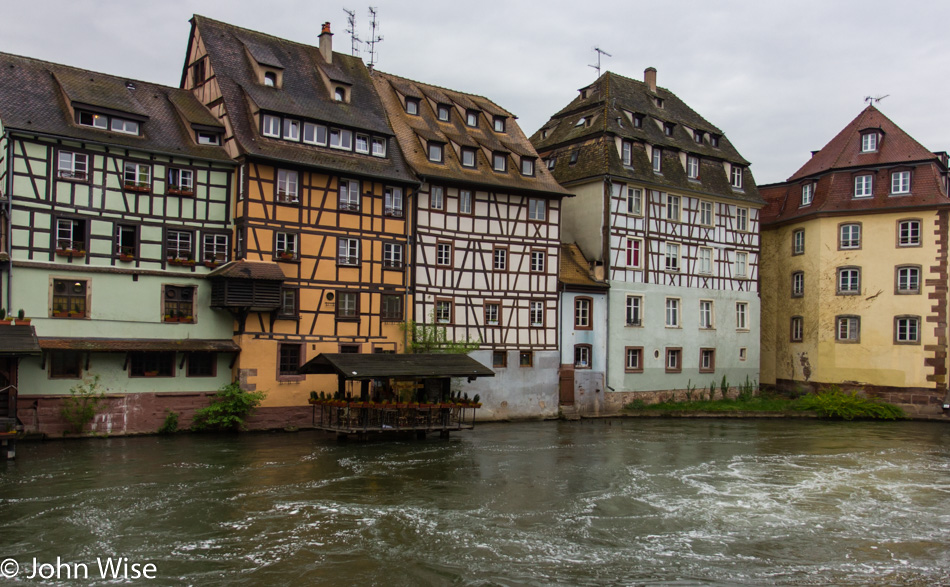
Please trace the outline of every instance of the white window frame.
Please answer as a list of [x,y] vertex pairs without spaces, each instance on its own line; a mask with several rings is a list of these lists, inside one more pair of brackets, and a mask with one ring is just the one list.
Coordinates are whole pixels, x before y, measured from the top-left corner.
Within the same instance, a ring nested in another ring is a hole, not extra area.
[[692,155],[687,155],[686,162],[687,179],[699,179],[700,161],[698,156]]
[[546,210],[546,202],[544,199],[536,198],[528,198],[528,220],[535,221],[547,221]]
[[680,298],[665,298],[665,328],[680,328]]
[[793,238],[792,255],[799,255],[804,254],[805,250],[805,229],[796,229],[793,233]]
[[840,225],[839,230],[839,249],[845,250],[848,249],[861,249],[861,225],[856,223],[848,223]]
[[632,268],[640,268],[643,260],[643,240],[636,238],[626,237],[625,242],[625,248],[624,252],[625,256],[626,266]]
[[300,120],[284,119],[282,126],[282,139],[299,142],[301,137],[301,129]]
[[920,318],[915,316],[899,316],[895,318],[895,342],[901,344],[919,344],[921,340]]
[[387,139],[380,137],[372,137],[371,144],[372,156],[376,157],[385,158],[387,153]]
[[870,174],[861,174],[854,177],[854,198],[864,198],[873,196],[873,176]]
[[485,304],[485,311],[484,313],[486,325],[493,326],[498,326],[500,323],[500,304],[496,302],[490,302]]
[[654,173],[661,173],[662,167],[662,149],[657,147],[653,147],[652,152],[652,165]]
[[738,189],[742,189],[743,168],[738,166],[733,165],[731,168],[731,183],[732,187]]
[[507,257],[508,249],[497,247],[493,251],[493,270],[498,271],[507,271]]
[[681,222],[682,206],[682,200],[681,196],[669,194],[666,194],[665,219],[669,221],[677,222]]
[[401,187],[386,187],[384,190],[384,216],[398,218],[403,217],[404,213],[403,191]]
[[330,128],[329,137],[329,147],[335,149],[350,151],[353,151],[353,132],[346,129]]
[[359,180],[343,179],[339,181],[338,200],[338,209],[348,211],[360,212],[360,184]]
[[700,225],[705,226],[714,226],[715,222],[715,213],[714,211],[715,207],[714,203],[710,201],[700,200],[699,206],[700,210]]
[[866,133],[863,133],[861,137],[861,152],[864,153],[877,151],[878,135],[876,132],[870,132]]
[[530,327],[544,327],[544,302],[540,301],[530,301],[529,310]]
[[701,247],[698,249],[697,264],[697,272],[701,274],[712,274],[713,260],[714,255],[712,247]]
[[473,192],[470,190],[463,190],[465,189],[459,191],[459,213],[469,215],[473,213]]
[[403,245],[400,243],[384,243],[383,248],[383,266],[386,268],[402,269],[404,267],[403,258]]
[[922,224],[920,220],[915,219],[898,221],[898,246],[906,247],[909,246],[921,246],[921,232]]
[[632,166],[632,142],[627,140],[621,140],[621,148],[622,164],[625,166]]
[[804,271],[795,271],[792,275],[792,297],[800,297],[804,295],[805,290]]
[[627,213],[637,216],[642,216],[643,212],[642,204],[643,200],[642,193],[642,189],[627,186]]
[[837,293],[840,295],[859,295],[861,292],[861,269],[858,267],[843,267],[837,269]]
[[451,243],[436,243],[436,265],[441,266],[451,266],[452,262],[452,247]]
[[546,261],[546,256],[545,251],[533,250],[530,253],[530,271],[533,273],[541,273],[545,271]]
[[896,171],[891,174],[891,194],[909,194],[910,192],[911,171]]
[[283,203],[299,203],[299,185],[298,180],[299,176],[297,170],[278,169],[276,188],[276,201]]
[[835,322],[835,338],[837,342],[856,343],[860,341],[860,316],[837,316]]
[[262,135],[267,137],[276,138],[281,138],[281,117],[268,114],[262,114]]
[[60,150],[58,158],[57,174],[60,178],[86,181],[89,179],[88,162],[88,154]]
[[338,250],[337,257],[337,264],[341,266],[358,266],[360,263],[360,242],[358,238],[340,237],[337,241],[337,246]]
[[218,263],[223,263],[227,261],[229,250],[229,235],[221,233],[205,233],[202,239],[202,251],[203,261],[210,261]]
[[[304,143],[323,146],[326,146],[328,141],[328,130],[326,126],[307,122],[304,122],[303,129],[302,139]],[[311,138],[308,138],[308,134]]]
[[664,270],[668,272],[680,272],[680,245],[677,243],[668,243],[664,243]]
[[492,157],[493,165],[493,170],[499,172],[507,172],[507,165],[508,159],[506,154],[499,152],[494,152]]
[[714,300],[699,300],[699,329],[714,329],[715,325],[714,318]]
[[123,169],[123,179],[124,185],[133,185],[139,187],[151,188],[151,165],[144,163],[139,163],[131,161],[125,161]]
[[736,302],[736,329],[744,331],[749,329],[748,302]]
[[791,316],[790,331],[790,338],[791,342],[803,342],[803,316]]
[[167,168],[167,189],[175,189],[184,192],[193,192],[194,188],[194,170],[171,166]]
[[896,285],[897,293],[902,294],[919,294],[921,290],[920,285],[921,268],[917,266],[899,266],[897,269],[897,278]]
[[748,253],[746,252],[737,251],[735,255],[735,277],[744,278],[748,277]]
[[643,326],[643,297],[639,295],[628,295],[626,299],[626,326]]
[[521,157],[521,174],[525,176],[532,177],[535,175],[535,159],[530,157]]
[[802,207],[810,205],[813,202],[815,185],[814,183],[807,183],[802,186],[801,203]]
[[365,154],[369,154],[370,150],[370,136],[360,133],[355,134],[355,147],[354,149],[356,153]]
[[430,142],[427,149],[428,159],[430,162],[443,163],[444,161],[444,144],[437,142]]
[[444,188],[441,186],[430,186],[430,208],[436,210],[444,210]]
[[277,256],[284,252],[290,252],[296,260],[299,253],[298,244],[298,236],[296,233],[284,232],[277,232],[275,235],[275,247]]
[[736,210],[736,230],[740,232],[749,232],[749,208],[737,207]]

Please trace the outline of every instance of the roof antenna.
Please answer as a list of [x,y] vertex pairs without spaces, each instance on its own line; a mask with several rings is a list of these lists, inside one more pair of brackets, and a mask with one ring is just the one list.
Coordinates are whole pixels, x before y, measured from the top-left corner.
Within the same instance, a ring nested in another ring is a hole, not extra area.
[[593,49],[597,54],[597,65],[589,65],[589,67],[596,69],[597,73],[597,77],[599,78],[601,74],[601,55],[604,55],[608,57],[612,57],[612,55],[604,51],[598,47],[594,47]]
[[877,97],[873,97],[869,95],[864,98],[864,101],[870,104],[872,104],[876,102],[878,103],[889,96],[890,95],[886,95]]
[[376,43],[383,40],[383,36],[376,33],[378,27],[377,16],[377,9],[374,7],[369,7],[369,13],[371,16],[371,37],[368,43],[370,47],[370,60],[368,66],[372,71],[378,56],[375,47]]
[[362,41],[358,37],[355,31],[355,25],[356,21],[355,16],[355,11],[343,8],[344,12],[348,15],[348,27],[345,32],[349,33],[351,37],[351,56],[359,56],[359,45]]

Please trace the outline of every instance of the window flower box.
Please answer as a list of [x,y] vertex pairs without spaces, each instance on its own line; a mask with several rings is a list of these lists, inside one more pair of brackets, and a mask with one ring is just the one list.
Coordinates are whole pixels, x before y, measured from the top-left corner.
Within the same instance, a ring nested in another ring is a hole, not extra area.
[[194,190],[190,188],[182,188],[170,186],[167,191],[168,195],[190,196],[194,196]]
[[195,260],[176,257],[174,258],[168,258],[167,260],[168,264],[178,266],[188,266],[192,267],[196,264]]
[[157,377],[158,375],[158,371],[156,370],[154,371],[146,371],[142,374],[146,377]]
[[71,257],[84,257],[86,253],[86,250],[68,249],[56,249],[56,256]]
[[219,266],[218,262],[214,260],[207,260],[203,262],[204,266],[210,269],[213,269]]
[[177,323],[179,322],[179,318],[177,316],[165,315],[163,319],[163,322],[168,323]]
[[295,253],[287,251],[283,251],[278,254],[278,258],[283,261],[293,261],[296,257]]
[[125,182],[124,187],[125,191],[130,191],[134,192],[147,193],[151,191],[151,185],[147,183],[133,182]]
[[134,255],[131,254],[121,253],[118,256],[119,261],[124,262],[133,262],[135,259]]
[[16,325],[30,325],[31,323],[31,318],[17,318],[16,321]]
[[12,317],[8,317],[6,318],[0,319],[0,325],[13,325],[13,319]]
[[65,318],[69,317],[69,312],[65,311],[54,311],[52,314],[53,317],[58,318]]

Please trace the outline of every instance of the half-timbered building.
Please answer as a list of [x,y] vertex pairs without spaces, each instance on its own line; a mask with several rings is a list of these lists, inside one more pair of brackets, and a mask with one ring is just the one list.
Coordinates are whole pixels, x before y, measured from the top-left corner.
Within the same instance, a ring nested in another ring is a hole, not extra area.
[[402,352],[405,338],[400,326],[409,313],[408,283],[407,198],[416,183],[404,162],[367,69],[359,58],[333,52],[329,24],[325,24],[316,47],[194,16],[181,83],[212,111],[224,129],[224,147],[238,162],[236,202],[233,211],[236,226],[235,263],[216,272],[216,307],[226,308],[235,318],[235,341],[244,350],[236,370],[244,388],[269,391],[264,407],[305,406],[309,391],[337,389],[335,378],[297,375],[297,367],[320,353]]
[[676,390],[726,380],[730,386],[758,378],[758,211],[762,204],[748,164],[719,129],[704,119],[670,91],[656,85],[656,70],[648,67],[642,83],[607,71],[531,136],[543,162],[561,184],[578,195],[563,205],[562,241],[576,242],[587,258],[602,266],[609,285],[607,373],[608,404],[617,406],[635,396],[622,392]]
[[559,186],[547,169],[538,166],[537,154],[510,113],[487,98],[422,83],[376,71],[373,78],[405,158],[422,183],[413,199],[414,212],[411,233],[414,240],[412,281],[415,321],[443,326],[452,340],[480,340],[480,348],[470,356],[493,368],[496,375],[490,382],[470,384],[466,389],[480,393],[484,405],[479,417],[490,418],[552,416],[557,412],[559,228],[562,198],[569,193]]
[[941,414],[941,406],[950,401],[947,396],[948,226],[950,217],[947,154],[929,151],[872,105],[868,106],[785,182],[761,187],[767,206],[763,210],[762,249],[762,381],[786,389],[813,389],[828,384],[856,387],[901,405],[918,416]]
[[99,376],[100,389],[109,393],[108,405],[92,424],[98,433],[155,431],[168,409],[175,411],[208,403],[205,396],[231,380],[231,365],[237,354],[228,313],[210,309],[211,289],[206,277],[216,265],[228,262],[231,248],[230,209],[234,165],[220,144],[224,128],[189,92],[2,53],[0,57],[0,183],[4,198],[3,226],[2,304],[10,314],[22,309],[38,335],[41,354],[20,361],[18,418],[29,429],[58,433],[63,427],[58,403],[81,380]]

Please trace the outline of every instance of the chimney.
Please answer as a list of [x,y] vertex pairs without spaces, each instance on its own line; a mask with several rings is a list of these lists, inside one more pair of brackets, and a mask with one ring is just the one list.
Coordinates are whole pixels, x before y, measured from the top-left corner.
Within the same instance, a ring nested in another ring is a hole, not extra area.
[[657,70],[653,67],[649,67],[644,70],[644,83],[648,85],[652,93],[656,93],[657,86],[656,85],[656,76]]
[[322,30],[319,36],[319,50],[324,59],[328,64],[332,62],[332,34],[330,28],[330,22],[325,22],[322,26]]

